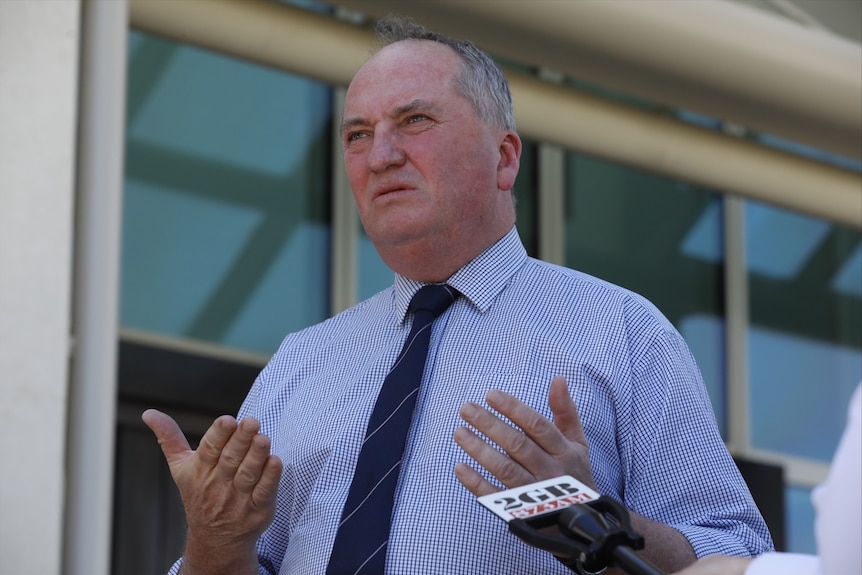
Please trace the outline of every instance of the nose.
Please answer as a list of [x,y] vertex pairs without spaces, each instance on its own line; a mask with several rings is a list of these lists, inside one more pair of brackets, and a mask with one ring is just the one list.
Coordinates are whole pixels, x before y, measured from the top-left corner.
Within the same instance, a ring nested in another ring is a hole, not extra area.
[[391,167],[403,164],[405,160],[405,155],[398,134],[385,130],[377,129],[374,134],[371,149],[368,156],[368,167],[374,172],[381,172]]

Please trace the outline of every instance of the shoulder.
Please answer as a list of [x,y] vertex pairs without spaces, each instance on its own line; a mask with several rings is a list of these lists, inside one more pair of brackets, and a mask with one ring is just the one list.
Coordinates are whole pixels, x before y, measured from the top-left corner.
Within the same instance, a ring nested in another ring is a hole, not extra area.
[[648,299],[631,290],[578,270],[546,262],[529,257],[526,263],[514,278],[513,285],[516,291],[529,293],[546,305],[563,306],[594,317],[601,316],[605,322],[615,318],[628,324],[637,325],[651,324],[657,329],[674,332],[675,328],[660,310]]
[[276,355],[298,346],[319,346],[336,337],[348,331],[359,328],[367,329],[377,323],[395,323],[394,288],[390,287],[351,307],[338,313],[323,321],[287,335],[282,342]]

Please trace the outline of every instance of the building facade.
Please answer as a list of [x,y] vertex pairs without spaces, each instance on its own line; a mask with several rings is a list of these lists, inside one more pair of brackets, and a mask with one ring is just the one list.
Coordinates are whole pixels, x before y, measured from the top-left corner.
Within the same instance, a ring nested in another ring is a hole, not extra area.
[[[0,374],[0,439],[11,472],[0,486],[0,573],[35,574],[161,573],[180,551],[183,533],[181,507],[155,440],[139,420],[142,410],[155,406],[175,414],[191,437],[201,433],[216,415],[235,412],[254,377],[285,334],[324,319],[390,285],[392,276],[361,229],[342,170],[337,127],[345,83],[370,52],[372,19],[391,8],[382,0],[331,5],[227,0],[40,1],[0,2]],[[862,45],[738,3],[719,1],[671,17],[659,8],[653,23],[632,4],[629,13],[558,11],[563,3],[540,4],[534,23],[524,13],[436,12],[423,3],[400,3],[400,10],[454,35],[470,37],[498,58],[510,76],[525,149],[516,189],[519,232],[531,255],[590,273],[645,295],[678,327],[699,361],[725,441],[739,460],[780,470],[783,548],[812,552],[810,489],[823,479],[844,423],[847,399],[862,376],[862,154],[852,146],[862,131],[862,111],[843,107],[842,93],[862,99]],[[723,41],[736,59],[763,64],[762,43],[789,47],[762,74],[779,92],[725,75],[722,61],[707,58]],[[646,47],[674,29],[663,66],[634,51],[631,29],[637,24]],[[820,74],[798,80],[802,103],[782,93],[783,72]],[[707,45],[690,47],[689,62],[675,62],[689,36]],[[700,32],[706,17],[732,40]],[[529,36],[532,23],[545,26],[544,46]],[[614,41],[609,48],[587,33],[592,26]],[[799,53],[819,55],[808,69]]]

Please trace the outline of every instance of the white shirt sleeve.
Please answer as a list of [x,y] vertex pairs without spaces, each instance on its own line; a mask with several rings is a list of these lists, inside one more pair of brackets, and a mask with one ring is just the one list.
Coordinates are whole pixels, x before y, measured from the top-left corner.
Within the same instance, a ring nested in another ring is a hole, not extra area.
[[765,553],[753,560],[746,569],[745,575],[834,575],[862,573],[862,480],[862,382],[854,391],[848,410],[848,420],[831,465],[827,479],[812,492],[812,499],[816,513],[815,534],[819,556],[788,553]]
[[816,515],[815,524],[815,536],[823,574],[862,573],[862,505],[862,383],[854,391],[848,410],[848,421],[832,462],[827,480],[814,490],[812,497]]
[[745,570],[745,575],[821,575],[820,567],[818,558],[814,555],[775,552],[761,554],[751,562]]

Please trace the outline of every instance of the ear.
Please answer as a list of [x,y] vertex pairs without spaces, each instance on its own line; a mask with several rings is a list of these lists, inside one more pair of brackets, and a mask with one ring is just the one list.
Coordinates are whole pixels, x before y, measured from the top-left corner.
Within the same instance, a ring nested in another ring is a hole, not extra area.
[[505,131],[499,149],[500,157],[497,169],[497,177],[498,189],[506,191],[510,191],[513,187],[519,168],[520,157],[522,149],[522,144],[519,136],[515,132],[509,131]]

